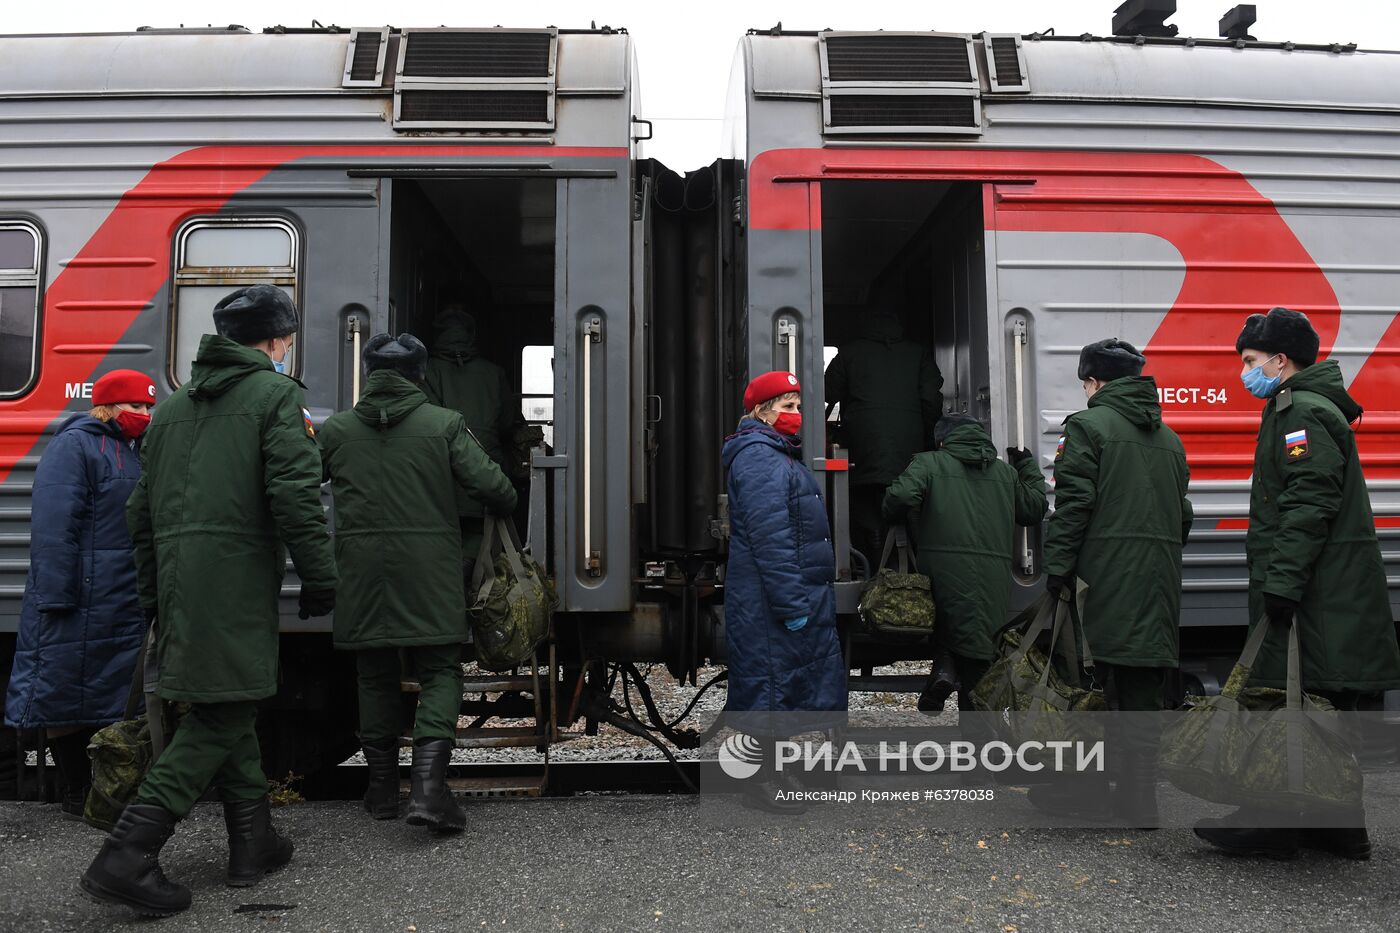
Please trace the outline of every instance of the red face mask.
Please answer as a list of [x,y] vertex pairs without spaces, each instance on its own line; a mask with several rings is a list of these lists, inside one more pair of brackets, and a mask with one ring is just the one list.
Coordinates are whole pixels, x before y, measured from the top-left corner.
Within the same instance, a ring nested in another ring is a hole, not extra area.
[[117,414],[115,420],[125,437],[133,440],[141,436],[149,424],[151,418],[150,413],[121,410]]
[[802,417],[800,412],[784,411],[779,412],[772,426],[778,433],[788,436],[795,436],[800,433],[802,425]]

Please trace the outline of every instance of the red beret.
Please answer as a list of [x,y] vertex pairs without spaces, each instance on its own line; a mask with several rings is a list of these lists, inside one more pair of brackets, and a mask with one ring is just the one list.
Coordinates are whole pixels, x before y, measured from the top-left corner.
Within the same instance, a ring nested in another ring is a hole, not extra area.
[[773,371],[761,375],[753,379],[746,388],[743,399],[744,410],[748,412],[761,403],[791,392],[801,392],[801,387],[795,375],[787,371]]
[[124,369],[110,372],[99,378],[93,387],[92,398],[93,405],[108,405],[122,403],[139,403],[154,404],[156,400],[154,383],[149,377],[139,371]]

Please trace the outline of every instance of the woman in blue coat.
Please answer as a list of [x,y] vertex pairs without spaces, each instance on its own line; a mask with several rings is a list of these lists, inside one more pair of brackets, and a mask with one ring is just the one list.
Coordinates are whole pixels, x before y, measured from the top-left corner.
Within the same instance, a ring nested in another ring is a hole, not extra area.
[[91,774],[86,747],[96,729],[121,719],[146,624],[139,602],[124,504],[140,477],[138,439],[148,423],[156,392],[151,378],[133,370],[118,370],[102,376],[93,386],[93,410],[68,418],[47,447],[36,470],[32,496],[30,565],[22,604],[15,659],[6,696],[4,719],[7,727],[26,729],[43,728],[59,774],[63,814],[80,818]]
[[[731,534],[725,581],[725,623],[729,665],[727,712],[747,730],[770,742],[828,717],[803,718],[751,715],[758,713],[845,711],[847,704],[846,671],[835,622],[834,555],[826,508],[817,482],[801,460],[800,384],[791,372],[771,372],[755,378],[744,392],[746,415],[724,445]],[[755,781],[746,785],[756,793],[749,799],[774,809],[771,782]]]

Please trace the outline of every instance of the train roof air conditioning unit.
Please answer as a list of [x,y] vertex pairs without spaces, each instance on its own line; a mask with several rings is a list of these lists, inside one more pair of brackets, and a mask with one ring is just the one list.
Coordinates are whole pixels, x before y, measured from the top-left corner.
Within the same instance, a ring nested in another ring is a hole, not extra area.
[[941,134],[976,135],[981,133],[980,86],[971,35],[955,34],[878,32],[846,33],[822,32],[819,45],[823,102],[823,132],[829,135],[916,135]]
[[477,130],[511,132],[536,132],[554,130],[558,30],[462,29],[404,30],[399,46],[394,99],[394,129]]

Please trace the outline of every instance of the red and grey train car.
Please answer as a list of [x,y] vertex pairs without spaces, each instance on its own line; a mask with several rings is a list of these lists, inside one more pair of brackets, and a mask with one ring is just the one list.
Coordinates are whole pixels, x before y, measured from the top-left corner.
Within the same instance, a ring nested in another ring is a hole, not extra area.
[[[753,369],[790,366],[801,376],[810,408],[822,402],[819,372],[865,309],[881,305],[899,310],[910,333],[934,347],[945,380],[944,409],[970,412],[990,423],[997,446],[1029,446],[1049,476],[1062,419],[1084,405],[1075,365],[1082,344],[1119,335],[1145,350],[1168,422],[1186,443],[1196,520],[1185,555],[1183,647],[1206,650],[1246,622],[1248,577],[1244,549],[1252,461],[1262,404],[1242,388],[1234,342],[1246,314],[1282,305],[1308,313],[1322,336],[1322,356],[1339,361],[1350,391],[1367,410],[1357,429],[1394,601],[1400,601],[1400,253],[1400,109],[1391,90],[1400,78],[1400,54],[1247,40],[1033,35],[774,31],[746,35],[733,67],[728,153],[745,164],[747,355]],[[1016,583],[1029,592],[1038,579],[1037,534],[1022,542]],[[808,450],[822,450],[824,425],[815,420],[806,427]]]
[[[725,514],[719,455],[748,372],[789,367],[803,379],[809,410],[821,410],[823,365],[870,306],[897,308],[912,336],[933,346],[946,379],[944,407],[987,419],[999,445],[1028,445],[1048,472],[1061,419],[1082,404],[1074,363],[1081,344],[1113,334],[1145,347],[1168,419],[1187,443],[1197,520],[1186,555],[1185,642],[1204,645],[1245,622],[1244,530],[1259,404],[1240,387],[1233,342],[1244,314],[1282,304],[1309,313],[1367,413],[1358,430],[1388,569],[1400,562],[1400,379],[1392,360],[1400,344],[1400,107],[1393,102],[1400,56],[1350,48],[1235,41],[923,33],[755,32],[742,39],[732,74],[724,159],[683,177],[645,159],[631,37],[617,30],[406,29],[228,30],[0,37],[0,638],[13,638],[27,568],[30,482],[47,438],[109,368],[134,367],[156,374],[161,398],[180,386],[218,295],[258,281],[287,288],[303,314],[293,364],[316,422],[356,400],[359,345],[371,332],[408,330],[430,339],[440,297],[462,293],[479,313],[483,353],[506,367],[547,439],[529,458],[526,535],[562,597],[555,635],[565,663],[662,659],[678,678],[721,656]],[[347,730],[348,684],[321,620],[296,621],[289,575],[284,602],[282,740],[304,758]],[[831,492],[842,607],[851,610],[858,585],[846,534],[844,461],[819,419],[807,420],[805,446]],[[1039,584],[1038,533],[1022,540],[1014,583],[1027,596]]]

